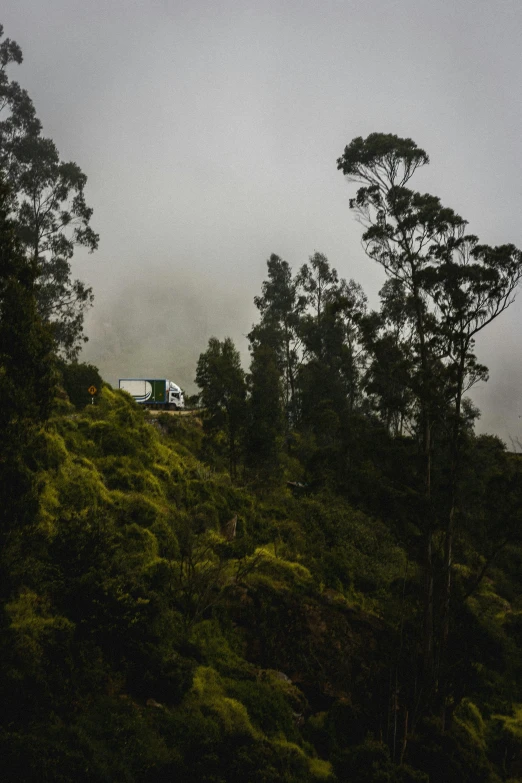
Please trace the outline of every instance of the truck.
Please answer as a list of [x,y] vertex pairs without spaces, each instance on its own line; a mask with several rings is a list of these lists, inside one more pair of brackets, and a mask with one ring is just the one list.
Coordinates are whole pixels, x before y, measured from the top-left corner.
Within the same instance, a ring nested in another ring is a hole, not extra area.
[[165,379],[125,378],[119,380],[119,388],[125,391],[131,395],[137,403],[141,404],[148,408],[164,410],[180,410],[185,408],[183,392],[179,386],[170,380]]

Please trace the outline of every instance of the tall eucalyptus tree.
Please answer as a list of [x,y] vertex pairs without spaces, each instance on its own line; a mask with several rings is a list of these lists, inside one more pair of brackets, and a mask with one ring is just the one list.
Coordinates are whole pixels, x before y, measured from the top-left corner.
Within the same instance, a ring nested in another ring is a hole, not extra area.
[[363,242],[367,255],[382,265],[388,277],[402,287],[413,328],[413,359],[412,390],[418,403],[420,436],[424,467],[424,497],[426,501],[424,615],[423,651],[426,680],[432,679],[435,665],[434,650],[433,537],[436,516],[432,500],[431,462],[433,429],[450,406],[452,410],[450,483],[448,509],[444,526],[444,577],[437,639],[439,662],[443,660],[448,631],[453,538],[459,484],[460,441],[463,422],[463,395],[476,381],[487,378],[487,369],[478,363],[473,352],[475,335],[502,313],[512,302],[522,274],[522,254],[513,244],[493,247],[478,243],[477,236],[466,234],[466,221],[451,209],[443,206],[438,197],[413,190],[407,185],[418,169],[429,163],[429,156],[411,140],[388,134],[373,133],[366,138],[354,138],[336,164],[350,181],[360,185],[350,205],[364,229]]

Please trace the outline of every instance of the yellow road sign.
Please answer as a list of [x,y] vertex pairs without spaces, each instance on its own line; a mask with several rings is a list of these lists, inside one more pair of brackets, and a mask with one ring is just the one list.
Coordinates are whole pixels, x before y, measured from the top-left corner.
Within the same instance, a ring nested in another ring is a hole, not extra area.
[[93,385],[91,385],[88,390],[89,394],[91,394],[91,396],[94,396],[97,392],[97,388]]

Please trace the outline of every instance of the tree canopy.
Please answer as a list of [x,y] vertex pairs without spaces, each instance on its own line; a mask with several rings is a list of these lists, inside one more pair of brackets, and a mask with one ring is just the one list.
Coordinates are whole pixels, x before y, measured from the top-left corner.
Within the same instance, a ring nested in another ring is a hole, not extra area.
[[[15,42],[6,37],[0,44],[0,173],[10,187],[10,203],[12,215],[16,222],[18,234],[27,254],[37,262],[39,274],[38,299],[40,312],[45,321],[52,325],[57,347],[68,358],[76,358],[85,339],[83,335],[83,320],[86,309],[92,305],[93,297],[92,289],[80,281],[71,279],[71,261],[76,246],[82,246],[93,252],[97,247],[99,238],[90,225],[92,210],[86,203],[84,192],[87,178],[76,163],[62,161],[53,140],[42,136],[42,126],[36,115],[33,103],[26,90],[9,78],[8,67],[22,63],[22,51]],[[0,39],[4,36],[0,25]]]

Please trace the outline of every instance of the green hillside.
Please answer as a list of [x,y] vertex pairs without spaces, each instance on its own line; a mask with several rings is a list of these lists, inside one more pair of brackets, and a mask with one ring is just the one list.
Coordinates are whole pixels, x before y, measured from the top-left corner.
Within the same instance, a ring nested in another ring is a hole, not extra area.
[[[408,713],[408,700],[414,688],[419,570],[412,549],[387,520],[371,515],[324,488],[295,496],[284,484],[261,493],[233,485],[229,476],[198,460],[203,434],[198,418],[161,416],[152,420],[124,394],[105,387],[94,405],[76,411],[66,402],[39,435],[34,455],[42,488],[37,521],[9,546],[11,576],[20,589],[6,605],[2,647],[2,763],[4,779],[56,781],[345,781],[498,780],[515,779],[522,750],[520,709],[511,703],[520,697],[519,565],[522,549],[512,545],[496,569],[461,606],[454,653],[464,695],[456,702],[452,729],[443,733],[435,715]],[[466,556],[454,570],[464,586],[479,554],[470,539]]]

